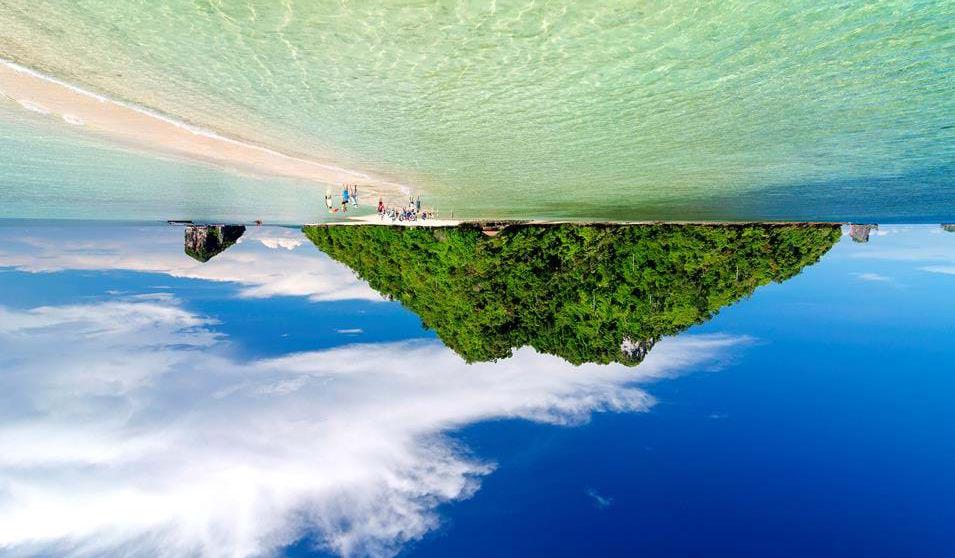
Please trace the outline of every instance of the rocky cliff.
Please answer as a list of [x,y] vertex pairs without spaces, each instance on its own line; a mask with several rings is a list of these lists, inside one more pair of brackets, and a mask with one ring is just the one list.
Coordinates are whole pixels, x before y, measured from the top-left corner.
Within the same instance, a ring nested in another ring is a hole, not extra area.
[[863,243],[868,242],[871,231],[878,230],[878,224],[850,224],[850,236],[853,241]]
[[184,249],[185,253],[196,260],[204,263],[233,245],[245,233],[246,227],[242,225],[188,225],[185,230],[184,237]]

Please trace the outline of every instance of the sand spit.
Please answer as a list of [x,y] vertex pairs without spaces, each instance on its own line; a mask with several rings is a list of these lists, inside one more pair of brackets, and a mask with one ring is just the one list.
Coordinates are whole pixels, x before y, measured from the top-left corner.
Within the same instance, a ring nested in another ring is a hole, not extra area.
[[387,217],[382,219],[378,214],[370,214],[360,216],[348,217],[347,220],[322,223],[320,225],[382,225],[395,226],[418,227],[452,227],[460,225],[465,221],[450,219],[429,219],[409,221],[405,221],[393,220]]
[[586,225],[591,226],[692,226],[737,227],[753,225],[780,226],[803,226],[810,227],[817,226],[846,225],[850,223],[823,221],[805,222],[783,221],[609,221],[566,220],[556,219],[551,220],[533,219],[526,220],[506,219],[433,219],[409,221],[400,221],[387,218],[382,219],[376,214],[360,215],[340,220],[310,224],[304,226],[335,226],[368,225],[416,227],[454,227],[467,224],[479,227],[491,236],[507,227],[518,226]]
[[269,148],[235,139],[179,121],[151,110],[94,93],[10,61],[0,59],[0,96],[18,104],[24,109],[61,120],[60,124],[78,127],[127,147],[181,157],[255,175],[284,177],[316,182],[322,184],[359,183],[366,196],[381,196],[389,200],[406,198],[410,190],[399,184],[333,165],[287,155]]

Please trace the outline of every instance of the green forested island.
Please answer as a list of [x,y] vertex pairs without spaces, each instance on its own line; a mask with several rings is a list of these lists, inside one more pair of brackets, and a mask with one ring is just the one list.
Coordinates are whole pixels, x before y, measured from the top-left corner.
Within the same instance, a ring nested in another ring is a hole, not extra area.
[[409,308],[452,349],[469,362],[493,360],[510,356],[513,348],[530,346],[541,352],[557,355],[576,365],[588,362],[638,364],[657,340],[709,319],[722,307],[752,293],[758,286],[791,278],[826,253],[841,236],[839,225],[559,225],[512,225],[490,238],[476,224],[449,228],[371,226],[306,226],[304,232],[321,251],[350,267],[373,288]]

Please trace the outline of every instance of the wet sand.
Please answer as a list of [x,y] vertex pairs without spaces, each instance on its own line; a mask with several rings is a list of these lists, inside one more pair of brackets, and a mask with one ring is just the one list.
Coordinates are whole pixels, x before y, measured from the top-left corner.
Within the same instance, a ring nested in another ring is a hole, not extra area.
[[391,200],[405,199],[410,189],[402,185],[328,163],[287,155],[266,147],[227,137],[134,105],[93,93],[9,61],[0,59],[0,100],[18,104],[23,109],[48,116],[52,125],[71,126],[110,140],[118,145],[156,153],[177,156],[231,170],[262,176],[277,176],[316,182],[316,187],[346,183],[358,183],[366,196]]
[[326,223],[322,223],[322,225],[382,225],[397,226],[420,227],[449,227],[458,226],[465,221],[450,219],[439,219],[441,218],[410,221],[405,221],[393,220],[387,217],[382,219],[377,213],[374,214],[350,217],[343,221],[337,221]]

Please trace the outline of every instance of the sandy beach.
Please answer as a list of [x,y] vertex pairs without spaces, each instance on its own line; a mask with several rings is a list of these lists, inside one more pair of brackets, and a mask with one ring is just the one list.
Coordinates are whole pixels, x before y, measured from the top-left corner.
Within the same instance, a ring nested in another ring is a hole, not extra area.
[[388,200],[404,200],[409,189],[402,185],[338,166],[284,154],[266,147],[238,140],[176,120],[148,109],[119,101],[91,92],[9,61],[0,59],[0,101],[5,100],[19,104],[23,109],[48,116],[54,125],[78,127],[123,146],[180,157],[254,175],[278,176],[311,181],[322,184],[358,183],[368,199],[381,196]]
[[387,218],[382,219],[378,214],[370,214],[361,216],[349,217],[343,221],[322,224],[345,225],[382,225],[395,226],[418,227],[449,227],[458,226],[465,221],[452,219],[439,219],[441,218],[409,221],[404,221],[394,220]]

